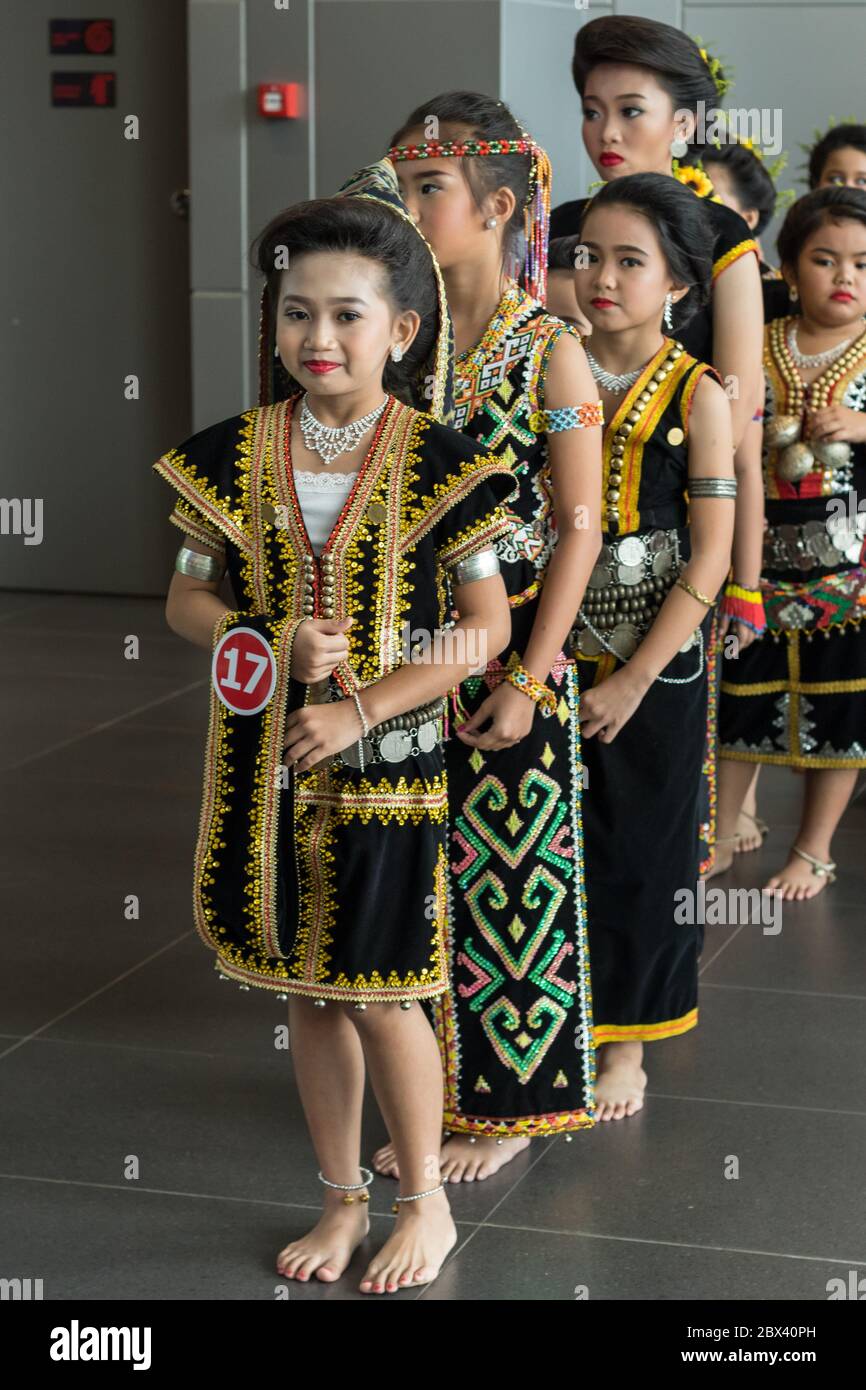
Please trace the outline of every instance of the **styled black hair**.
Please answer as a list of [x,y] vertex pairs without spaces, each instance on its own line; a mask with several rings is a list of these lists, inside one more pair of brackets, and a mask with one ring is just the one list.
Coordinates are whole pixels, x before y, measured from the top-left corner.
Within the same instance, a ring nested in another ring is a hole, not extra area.
[[[589,75],[598,64],[606,62],[637,65],[649,69],[671,99],[674,110],[689,110],[697,115],[699,101],[704,101],[706,114],[719,107],[719,97],[716,83],[694,40],[679,29],[659,21],[627,15],[597,17],[581,27],[576,34],[572,68],[573,79],[580,96],[584,96]],[[702,149],[702,142],[694,140],[693,145]]]
[[828,223],[837,223],[843,220],[856,220],[866,227],[866,192],[846,187],[827,186],[812,191],[801,198],[790,207],[777,237],[777,248],[781,266],[794,268],[805,243],[818,228]]
[[[342,196],[303,202],[285,210],[274,217],[254,241],[251,256],[253,265],[266,279],[273,318],[276,322],[282,270],[296,258],[312,252],[351,252],[377,263],[382,269],[382,288],[396,311],[414,310],[422,317],[418,333],[398,365],[388,358],[383,375],[383,388],[410,405],[414,400],[412,387],[431,352],[437,331],[438,313],[437,285],[430,250],[416,229],[396,212],[363,197]],[[278,360],[275,364],[275,384],[281,396],[300,388]]]
[[833,126],[826,133],[812,148],[809,155],[808,176],[810,190],[817,188],[830,156],[839,149],[849,147],[858,149],[861,153],[866,154],[866,125],[849,123]]
[[700,162],[712,181],[711,165],[722,165],[730,174],[737,198],[744,209],[754,209],[758,214],[758,220],[753,233],[758,237],[766,227],[774,212],[776,203],[776,190],[772,179],[762,161],[748,147],[733,139],[726,140],[720,137],[719,147],[710,142],[699,151],[691,151],[679,162],[693,165]]
[[575,271],[575,253],[581,242],[580,234],[571,235],[555,238],[549,242],[548,253],[548,271]]
[[653,173],[639,173],[620,177],[605,184],[585,205],[581,219],[581,232],[589,214],[600,207],[624,206],[642,214],[654,227],[672,278],[680,285],[689,285],[689,294],[677,303],[677,327],[681,328],[710,299],[712,280],[712,249],[714,242],[713,228],[698,196],[690,189],[668,175]]
[[[524,138],[526,134],[506,105],[498,99],[473,91],[453,91],[441,94],[417,106],[389,141],[389,147],[405,143],[405,138],[411,130],[427,126],[432,117],[442,125],[466,126],[473,140],[515,140]],[[519,265],[523,257],[524,208],[528,199],[532,159],[529,153],[459,158],[459,163],[476,205],[480,210],[485,196],[504,185],[515,194],[515,209],[504,229],[503,256],[513,258]],[[436,139],[446,138],[438,133]]]

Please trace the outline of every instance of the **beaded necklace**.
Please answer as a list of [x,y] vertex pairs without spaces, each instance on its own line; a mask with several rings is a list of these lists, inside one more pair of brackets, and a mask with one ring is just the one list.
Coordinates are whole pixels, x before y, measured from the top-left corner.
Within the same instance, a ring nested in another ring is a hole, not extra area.
[[682,344],[675,340],[666,339],[665,344],[642,370],[644,374],[655,360],[663,356],[644,388],[634,397],[634,387],[630,388],[617,413],[621,421],[612,435],[605,429],[603,445],[603,459],[605,467],[604,499],[607,529],[615,536],[620,531],[620,513],[619,509],[623,462],[628,439],[642,419],[660,386],[674,369],[677,361],[685,353]]
[[456,366],[467,373],[475,373],[498,350],[512,326],[514,318],[521,307],[526,296],[514,280],[509,280],[508,286],[482,337],[476,346],[459,354],[456,359]]
[[834,389],[838,382],[850,372],[851,368],[866,358],[866,332],[862,333],[841,356],[808,386],[804,384],[788,346],[787,337],[789,325],[796,322],[797,316],[772,320],[769,329],[770,350],[786,386],[786,414],[801,415],[806,405],[812,410],[824,408],[829,404]]

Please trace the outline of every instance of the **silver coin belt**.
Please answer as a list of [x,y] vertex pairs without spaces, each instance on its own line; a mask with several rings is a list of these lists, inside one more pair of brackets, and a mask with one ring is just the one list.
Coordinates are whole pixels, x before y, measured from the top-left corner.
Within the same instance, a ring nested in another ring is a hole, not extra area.
[[617,652],[624,659],[631,655],[654,619],[681,567],[677,530],[654,530],[639,536],[620,537],[603,544],[594,568],[590,575],[575,629],[575,644],[581,655],[594,656],[600,653],[603,646],[590,630],[588,623],[611,637]]
[[866,529],[866,513],[859,511],[856,516],[830,517],[825,521],[813,520],[800,524],[780,524],[768,527],[764,537],[764,566],[773,569],[798,569],[805,572],[819,566],[832,567],[845,563],[856,564],[859,560]]
[[[619,537],[603,544],[588,584],[572,635],[572,643],[576,656],[596,656],[606,650],[623,662],[631,657],[648,630],[682,568],[677,529],[648,531],[639,536]],[[699,676],[703,668],[703,644],[701,631],[697,628],[679,650],[685,653],[697,644],[700,648],[700,663],[697,671],[690,677],[656,677],[663,683],[688,683]]]
[[[444,740],[444,717],[446,701],[442,697],[387,720],[373,727],[362,741],[365,767],[370,764],[403,762],[407,757],[416,757],[423,753],[430,752]],[[345,765],[357,769],[361,768],[357,741],[336,755]]]

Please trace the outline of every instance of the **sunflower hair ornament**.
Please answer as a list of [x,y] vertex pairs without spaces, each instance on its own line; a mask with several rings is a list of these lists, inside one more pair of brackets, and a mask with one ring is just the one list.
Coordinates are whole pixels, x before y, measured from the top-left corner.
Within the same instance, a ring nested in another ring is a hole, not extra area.
[[552,171],[548,154],[521,127],[521,139],[428,140],[423,143],[392,146],[387,153],[387,158],[393,163],[409,160],[452,157],[479,157],[518,154],[528,154],[531,158],[528,193],[524,206],[525,255],[521,272],[526,292],[543,305],[546,299],[547,267],[547,253],[550,217]]
[[709,71],[715,85],[717,94],[720,99],[724,98],[733,85],[733,74],[729,64],[722,65],[721,59],[710,54],[699,38],[693,38],[699,49],[700,54]]
[[708,198],[712,201],[721,202],[721,198],[715,193],[711,179],[704,169],[701,160],[695,159],[693,163],[682,164],[675,157],[672,161],[671,173],[676,180],[693,191],[699,197]]

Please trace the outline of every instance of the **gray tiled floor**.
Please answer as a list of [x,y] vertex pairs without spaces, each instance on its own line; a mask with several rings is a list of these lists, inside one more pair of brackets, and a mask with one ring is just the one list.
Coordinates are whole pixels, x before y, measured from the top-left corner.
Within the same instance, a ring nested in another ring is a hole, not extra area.
[[[0,688],[4,958],[0,982],[0,1060],[5,1122],[0,1169],[5,1276],[42,1277],[46,1299],[273,1299],[275,1252],[313,1220],[320,1189],[288,1058],[272,1046],[285,1006],[218,981],[190,922],[191,857],[196,830],[206,705],[206,658],[167,631],[160,602],[0,593],[0,630],[10,671]],[[827,1280],[866,1262],[862,1169],[866,1133],[866,795],[850,806],[836,842],[840,879],[814,903],[786,906],[777,936],[755,927],[707,927],[699,1030],[650,1049],[650,1097],[640,1116],[565,1140],[538,1141],[491,1181],[449,1189],[460,1241],[437,1283],[395,1297],[431,1300],[712,1299],[825,1299]],[[796,823],[800,783],[782,770],[762,772],[761,809],[774,830],[761,852],[740,858],[724,886],[757,887],[779,859]],[[292,1286],[292,1299],[354,1299],[365,1260],[388,1229],[391,1185],[382,1179],[373,1188],[371,1237],[339,1285]],[[383,1138],[382,1126],[372,1107],[366,1121],[365,1153]],[[123,901],[133,892],[141,901],[138,920],[126,920]],[[124,659],[128,636],[140,638],[138,660]]]

